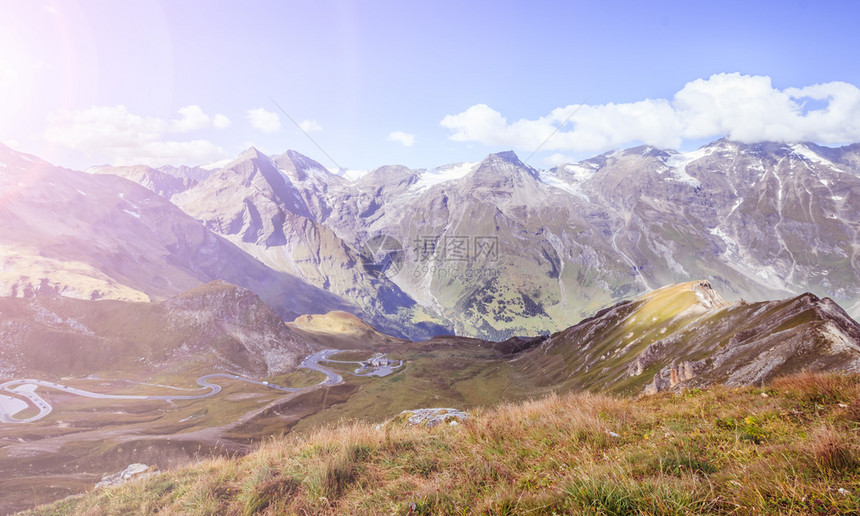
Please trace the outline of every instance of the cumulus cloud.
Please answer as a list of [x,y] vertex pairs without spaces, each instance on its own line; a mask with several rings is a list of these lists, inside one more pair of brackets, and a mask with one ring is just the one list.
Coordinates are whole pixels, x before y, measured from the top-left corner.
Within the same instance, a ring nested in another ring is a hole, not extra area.
[[222,130],[228,128],[231,124],[231,120],[223,114],[216,114],[212,120],[212,125],[217,129]]
[[199,106],[189,106],[179,109],[179,118],[170,120],[133,114],[124,105],[113,106],[95,106],[82,110],[61,110],[50,115],[45,136],[50,141],[92,155],[105,155],[114,164],[143,164],[155,166],[168,163],[201,163],[223,158],[227,156],[222,148],[206,140],[175,141],[169,139],[171,134],[184,133],[210,128],[225,128],[230,122],[225,115],[207,116]]
[[407,133],[400,131],[393,131],[388,136],[388,140],[396,142],[401,144],[407,147],[413,146],[415,142],[415,135]]
[[306,133],[322,131],[322,126],[314,120],[304,120],[299,123],[299,127]]
[[265,133],[273,133],[279,131],[281,127],[281,123],[278,114],[266,110],[262,108],[256,108],[247,111],[246,117],[254,128]]
[[[571,105],[558,108],[538,119],[509,121],[499,112],[484,104],[475,105],[458,114],[446,116],[440,124],[452,131],[450,139],[532,150],[542,146],[545,150],[566,151],[604,151],[637,142],[663,147],[679,147],[684,139],[727,137],[742,142],[771,141],[811,141],[826,144],[860,141],[860,89],[849,83],[833,82],[797,88],[776,89],[769,77],[729,73],[689,82],[670,99],[647,99],[630,103],[594,105]],[[810,102],[824,103],[820,109],[806,109]]]

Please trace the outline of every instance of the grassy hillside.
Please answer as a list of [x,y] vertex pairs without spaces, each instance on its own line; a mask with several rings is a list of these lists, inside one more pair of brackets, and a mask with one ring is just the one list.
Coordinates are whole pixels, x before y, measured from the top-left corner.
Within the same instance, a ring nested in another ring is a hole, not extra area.
[[270,442],[243,458],[210,460],[106,490],[99,490],[30,511],[29,515],[170,513],[195,514],[461,514],[465,513],[514,514],[588,513],[593,514],[766,514],[855,513],[860,510],[860,376],[802,374],[777,380],[765,388],[714,388],[663,393],[633,400],[586,393],[557,396],[475,412],[473,418],[460,425],[431,429],[357,423],[298,434]]
[[705,280],[667,286],[637,298],[602,310],[592,317],[553,335],[538,345],[516,356],[510,363],[517,372],[517,384],[574,390],[583,389],[636,396],[646,389],[651,391],[725,383],[732,385],[765,383],[777,377],[804,371],[837,371],[860,372],[860,326],[832,301],[807,294],[777,301],[727,304]]

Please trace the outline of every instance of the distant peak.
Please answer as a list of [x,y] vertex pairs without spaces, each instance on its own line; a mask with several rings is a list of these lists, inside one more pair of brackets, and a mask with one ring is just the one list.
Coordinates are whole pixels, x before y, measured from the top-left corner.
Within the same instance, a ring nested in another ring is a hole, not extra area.
[[642,145],[635,147],[625,150],[624,155],[637,155],[645,157],[651,157],[663,160],[668,159],[676,151],[672,151],[648,145]]
[[252,159],[262,157],[268,157],[260,151],[260,150],[253,146],[251,146],[246,150],[239,155],[239,159]]
[[301,161],[316,161],[311,158],[297,151],[292,149],[288,149],[284,154],[290,158]]
[[330,176],[331,172],[327,168],[317,161],[292,149],[291,149],[278,156],[272,158],[274,163],[288,174],[290,170],[295,171],[296,178],[300,180],[304,180],[306,173],[312,171],[316,171]]
[[510,150],[497,153],[491,154],[487,157],[487,160],[498,160],[520,166],[525,166],[514,151]]
[[514,151],[506,151],[488,155],[474,171],[472,174],[476,176],[480,176],[487,172],[491,172],[493,175],[503,177],[512,177],[524,174],[536,179],[540,177],[538,171],[522,162]]

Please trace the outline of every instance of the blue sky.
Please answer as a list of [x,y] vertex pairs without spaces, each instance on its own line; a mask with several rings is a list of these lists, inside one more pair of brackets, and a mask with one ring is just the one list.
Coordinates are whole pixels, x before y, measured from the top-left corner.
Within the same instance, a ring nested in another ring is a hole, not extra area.
[[74,169],[102,163],[202,163],[235,155],[252,144],[272,155],[293,148],[330,166],[334,165],[271,101],[281,105],[341,167],[364,169],[397,162],[415,168],[482,159],[488,153],[512,148],[525,159],[563,122],[568,121],[530,161],[540,167],[642,142],[683,149],[714,138],[808,140],[833,145],[860,140],[860,67],[856,66],[858,4],[851,2],[762,1],[754,2],[338,2],[48,1],[0,3],[0,141]]

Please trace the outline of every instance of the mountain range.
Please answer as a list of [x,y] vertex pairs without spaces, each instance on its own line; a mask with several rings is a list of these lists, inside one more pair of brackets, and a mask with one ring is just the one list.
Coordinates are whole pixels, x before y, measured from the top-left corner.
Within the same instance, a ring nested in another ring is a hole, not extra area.
[[[831,149],[813,144],[741,143],[720,139],[694,151],[682,153],[642,146],[540,171],[524,163],[512,152],[494,153],[482,161],[417,170],[401,166],[382,166],[351,182],[293,150],[271,158],[252,148],[218,170],[132,167],[95,167],[90,174],[122,176],[143,185],[272,270],[290,275],[340,298],[342,305],[386,332],[415,339],[445,333],[501,340],[512,336],[558,331],[607,305],[668,284],[707,278],[730,299],[766,300],[809,292],[836,300],[854,318],[860,313],[860,144]],[[403,267],[381,275],[362,266],[362,247],[380,235],[392,237],[403,247]]]

